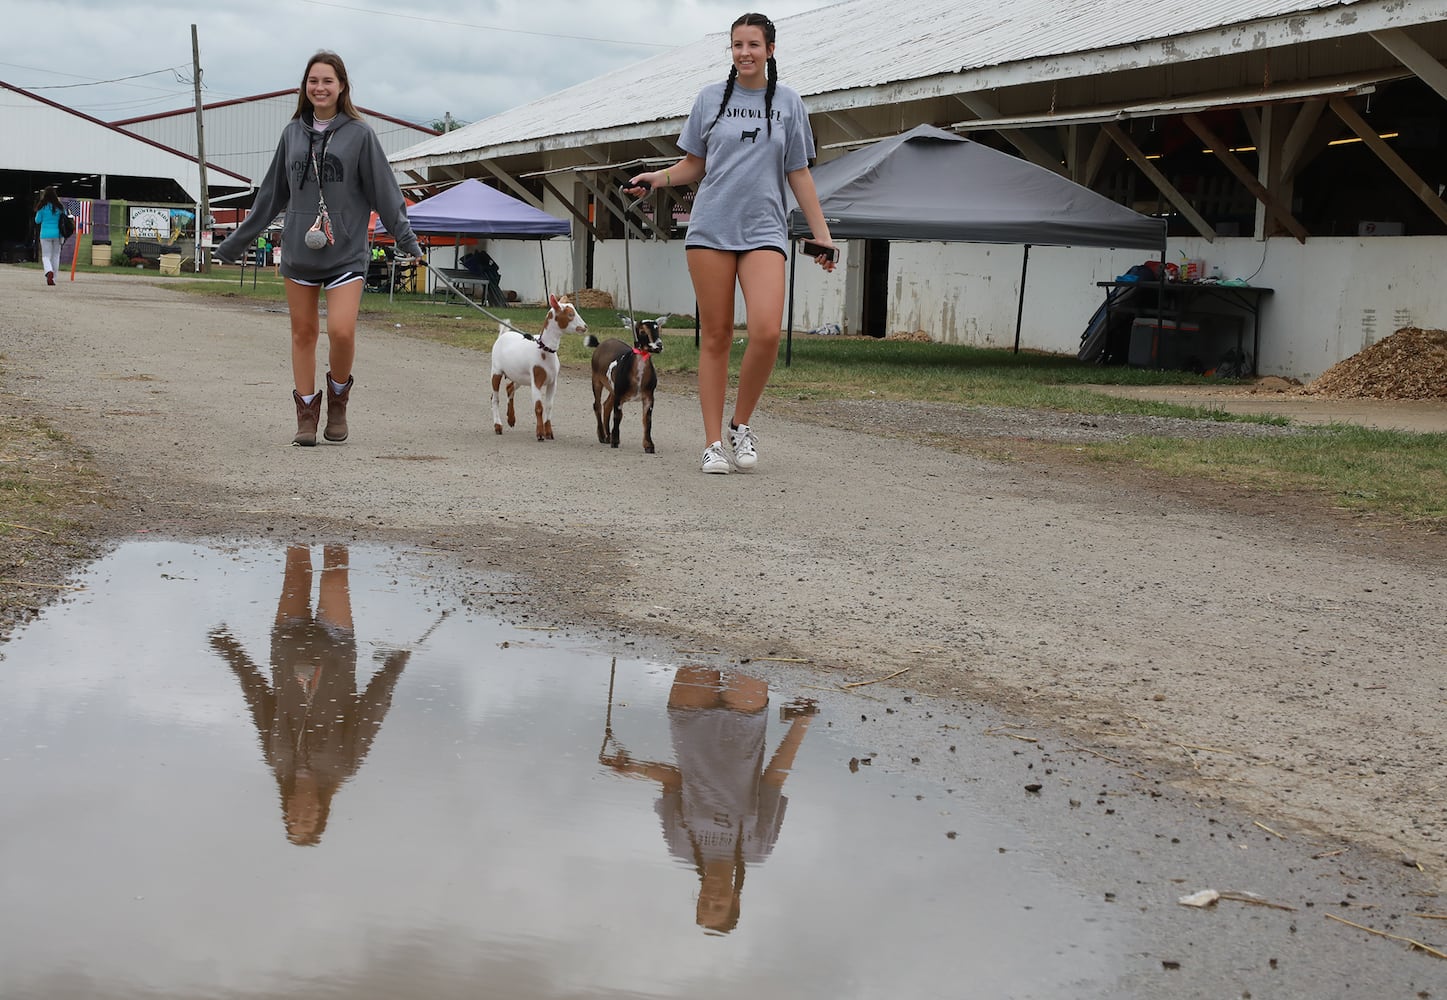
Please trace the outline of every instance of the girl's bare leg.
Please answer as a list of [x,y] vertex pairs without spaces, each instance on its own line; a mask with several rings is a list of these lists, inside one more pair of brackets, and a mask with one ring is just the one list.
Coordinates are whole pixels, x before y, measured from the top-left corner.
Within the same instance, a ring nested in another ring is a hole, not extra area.
[[351,376],[355,353],[355,338],[358,314],[364,287],[364,281],[355,281],[326,292],[328,349],[329,369],[334,380],[343,386]]
[[740,370],[733,419],[736,424],[748,424],[768,382],[776,362],[782,333],[782,321],[785,297],[785,257],[773,251],[760,250],[741,255],[738,262],[738,278],[745,302],[748,339]]
[[287,278],[285,284],[291,328],[291,353],[295,392],[302,396],[307,396],[317,391],[316,378],[316,346],[319,335],[319,317],[318,312],[320,297],[319,287],[302,285]]
[[700,335],[700,355],[698,365],[698,390],[705,434],[704,446],[723,440],[722,417],[727,388],[729,355],[733,337],[735,285],[739,275],[739,256],[731,252],[694,248],[687,251],[688,264],[699,309]]

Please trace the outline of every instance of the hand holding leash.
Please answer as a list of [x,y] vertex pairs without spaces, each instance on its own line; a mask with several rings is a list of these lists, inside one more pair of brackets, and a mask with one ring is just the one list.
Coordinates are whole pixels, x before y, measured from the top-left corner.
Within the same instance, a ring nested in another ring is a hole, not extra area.
[[633,210],[652,191],[653,183],[647,179],[646,175],[639,175],[620,187],[621,192],[634,198],[632,202],[625,206],[625,213]]

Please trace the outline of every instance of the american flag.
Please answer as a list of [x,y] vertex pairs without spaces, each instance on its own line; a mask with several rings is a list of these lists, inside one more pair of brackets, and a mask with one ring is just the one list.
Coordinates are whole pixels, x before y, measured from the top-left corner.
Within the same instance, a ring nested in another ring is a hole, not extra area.
[[77,233],[88,233],[91,229],[91,221],[92,201],[73,198],[62,198],[61,202],[67,212],[76,219]]

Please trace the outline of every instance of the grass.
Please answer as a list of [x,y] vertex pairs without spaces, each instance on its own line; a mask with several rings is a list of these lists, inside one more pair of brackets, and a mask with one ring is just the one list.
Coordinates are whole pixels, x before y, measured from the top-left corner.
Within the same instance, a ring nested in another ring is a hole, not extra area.
[[[73,517],[80,506],[92,502],[99,492],[99,478],[90,467],[88,455],[63,434],[38,419],[16,414],[0,414],[0,542],[18,560],[21,540],[44,538],[66,540],[77,523]],[[0,559],[0,578],[14,573],[18,566],[9,555]]]
[[[897,340],[796,336],[788,366],[781,355],[770,389],[802,401],[836,399],[906,399],[963,405],[1010,407],[1080,413],[1164,416],[1203,420],[1286,424],[1284,418],[1232,415],[1218,409],[1118,398],[1089,390],[1089,384],[1138,385],[1224,384],[1188,373],[1085,365],[1066,355]],[[1382,514],[1435,530],[1447,527],[1447,436],[1333,426],[1304,428],[1293,436],[1193,438],[1139,436],[1123,441],[1059,446],[1058,451],[1074,460],[1142,468],[1164,476],[1212,480],[1254,491],[1313,493],[1345,509]],[[394,301],[369,293],[363,297],[362,323],[402,327],[401,332],[479,351],[490,350],[497,324],[465,303],[400,293]],[[188,293],[283,301],[281,280],[268,271],[239,287],[234,270],[219,275],[161,279]],[[667,383],[694,376],[698,362],[690,317],[680,317],[655,365]],[[622,334],[615,310],[581,309],[591,331],[602,337]],[[543,311],[535,307],[489,310],[522,330],[540,330]],[[586,366],[590,352],[577,337],[567,337],[559,354],[565,365]],[[735,372],[744,347],[741,334],[731,350]]]

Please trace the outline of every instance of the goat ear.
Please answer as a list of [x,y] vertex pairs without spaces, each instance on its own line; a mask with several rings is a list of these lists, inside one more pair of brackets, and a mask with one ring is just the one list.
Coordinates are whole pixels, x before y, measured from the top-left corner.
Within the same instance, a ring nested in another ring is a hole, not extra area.
[[559,301],[557,295],[549,293],[549,304],[550,308],[555,310],[559,308]]
[[654,321],[658,327],[662,328],[665,324],[666,320],[669,318],[667,314],[656,318]]

